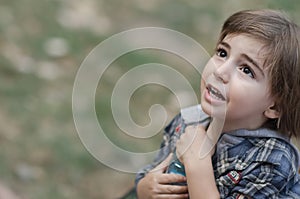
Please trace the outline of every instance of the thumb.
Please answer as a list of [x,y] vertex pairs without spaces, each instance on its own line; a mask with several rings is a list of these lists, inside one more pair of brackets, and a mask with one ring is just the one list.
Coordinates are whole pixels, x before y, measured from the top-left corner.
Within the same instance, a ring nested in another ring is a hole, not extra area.
[[164,173],[166,170],[168,166],[172,159],[173,155],[173,153],[170,153],[166,159],[164,160],[158,165],[153,169],[151,170],[154,172]]

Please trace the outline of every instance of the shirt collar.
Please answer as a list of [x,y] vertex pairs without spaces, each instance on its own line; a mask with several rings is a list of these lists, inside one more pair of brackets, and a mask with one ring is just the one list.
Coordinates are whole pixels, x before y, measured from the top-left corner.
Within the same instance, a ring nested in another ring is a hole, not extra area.
[[278,132],[270,129],[264,128],[259,128],[261,129],[254,130],[240,129],[232,131],[226,133],[224,134],[229,134],[234,136],[243,137],[248,137],[265,138],[276,138],[284,140],[288,142],[290,142],[290,138],[289,137]]

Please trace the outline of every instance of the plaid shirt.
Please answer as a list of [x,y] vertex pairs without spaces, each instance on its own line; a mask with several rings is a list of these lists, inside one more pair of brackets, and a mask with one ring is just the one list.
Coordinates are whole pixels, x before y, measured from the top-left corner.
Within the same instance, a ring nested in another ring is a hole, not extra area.
[[[217,144],[216,151],[212,158],[215,179],[221,198],[236,199],[240,194],[251,198],[280,198],[284,199],[293,198],[293,199],[300,198],[300,180],[298,175],[299,161],[298,153],[295,147],[290,144],[288,139],[276,132],[266,129],[259,129],[254,131],[242,130],[238,130],[228,133],[223,133],[220,138]],[[147,173],[167,157],[169,153],[174,151],[176,142],[180,134],[184,132],[186,125],[198,123],[206,126],[209,124],[210,118],[204,113],[199,105],[187,109],[182,112],[173,119],[169,125],[165,128],[164,137],[160,150],[153,163],[148,165],[139,172],[136,176],[136,184]]]

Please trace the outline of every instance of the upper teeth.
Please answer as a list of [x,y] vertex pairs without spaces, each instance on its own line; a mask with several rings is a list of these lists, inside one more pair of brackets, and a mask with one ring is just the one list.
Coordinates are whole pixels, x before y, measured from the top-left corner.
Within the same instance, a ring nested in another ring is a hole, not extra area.
[[222,94],[216,89],[215,88],[210,86],[209,88],[208,86],[208,90],[212,97],[218,100],[225,100]]

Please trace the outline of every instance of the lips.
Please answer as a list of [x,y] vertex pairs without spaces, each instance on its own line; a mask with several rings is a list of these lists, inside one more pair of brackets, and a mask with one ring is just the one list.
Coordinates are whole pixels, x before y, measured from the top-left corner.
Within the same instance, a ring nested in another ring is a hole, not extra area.
[[206,87],[208,92],[211,97],[212,98],[216,100],[224,101],[226,100],[222,93],[216,88],[211,85],[207,85],[207,87]]

